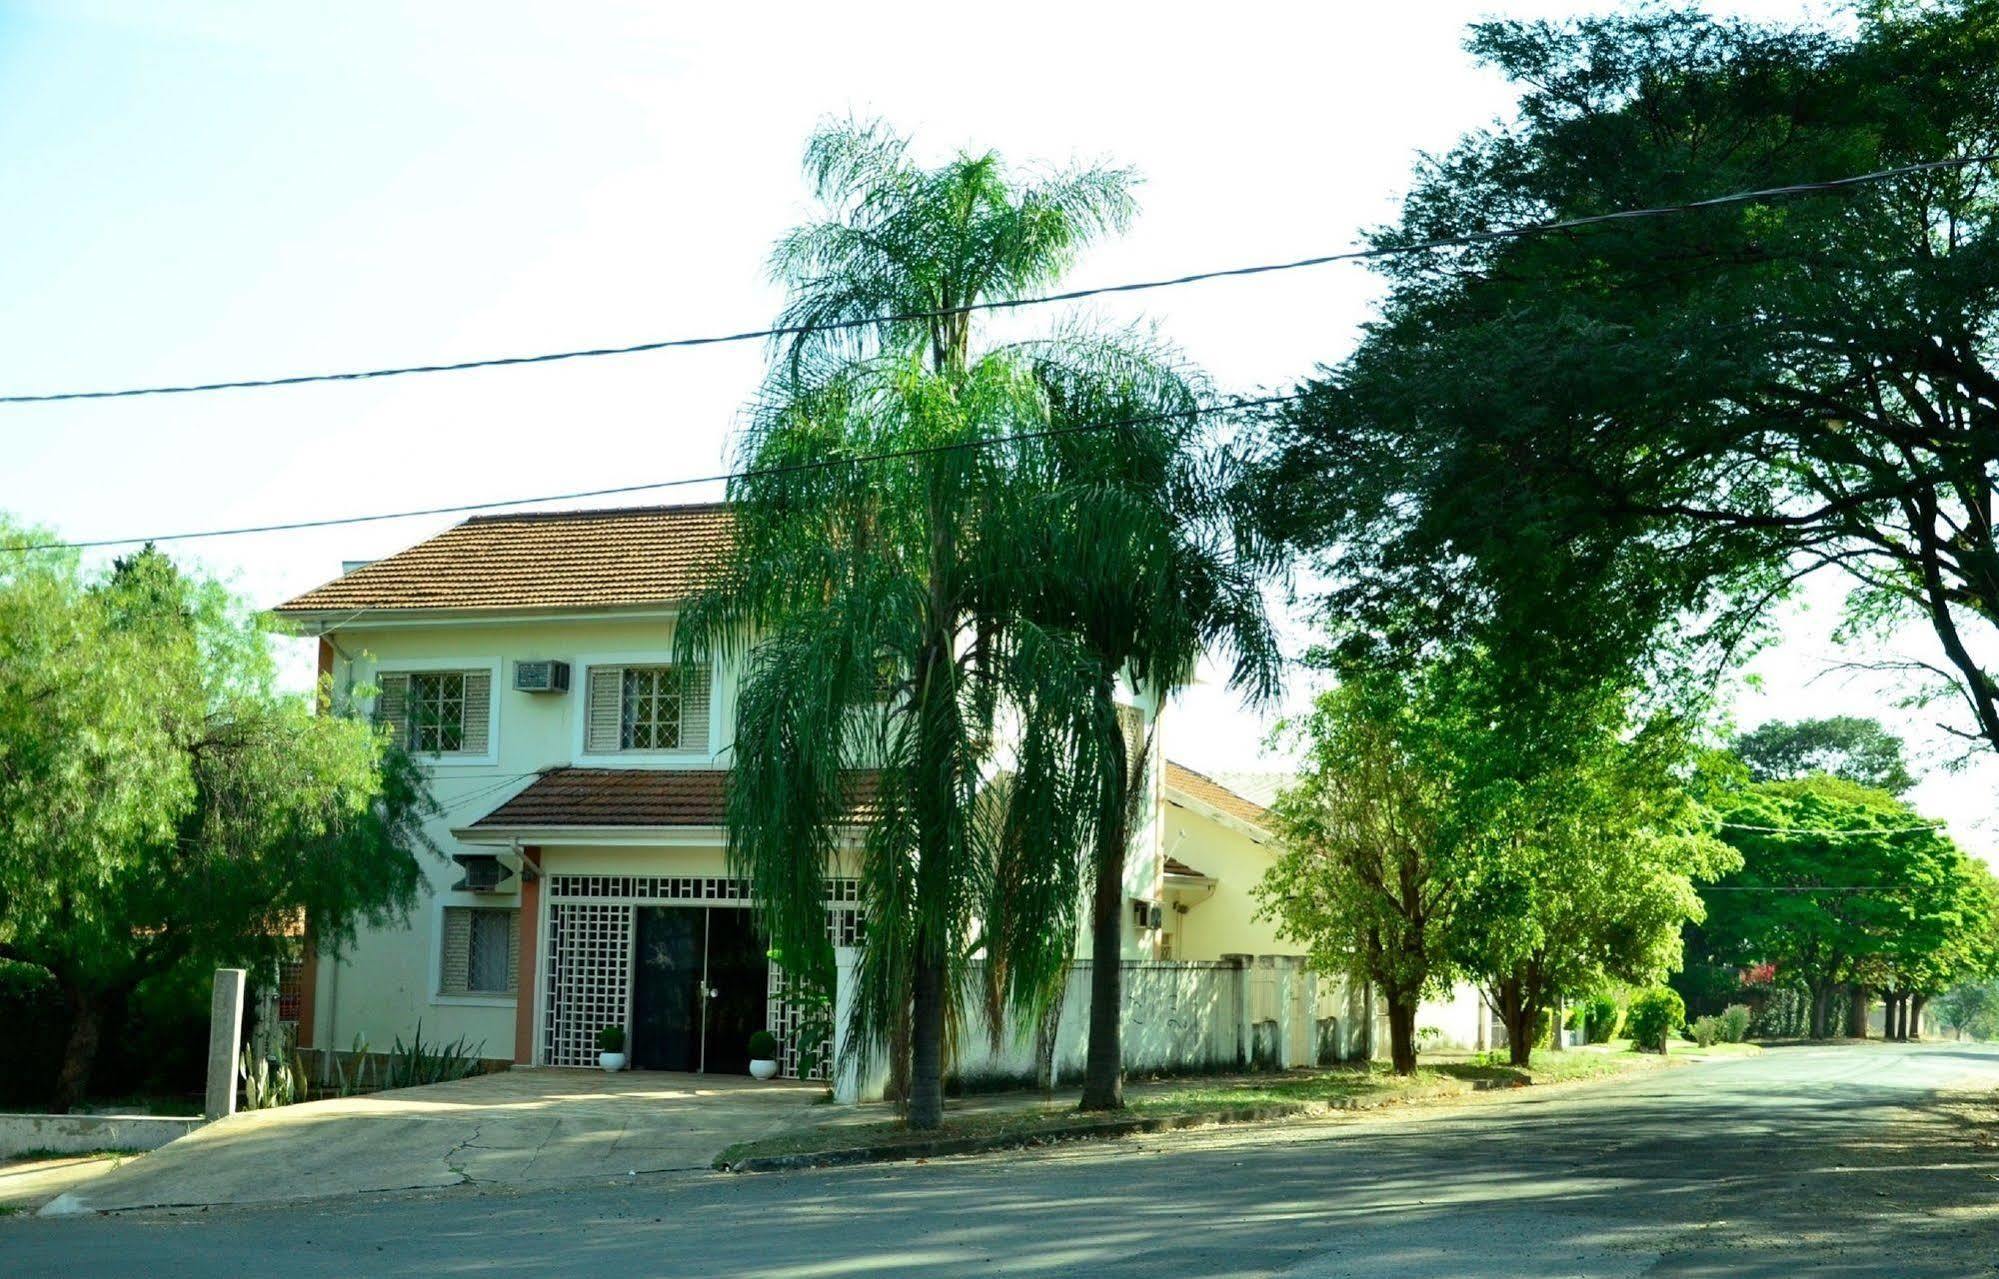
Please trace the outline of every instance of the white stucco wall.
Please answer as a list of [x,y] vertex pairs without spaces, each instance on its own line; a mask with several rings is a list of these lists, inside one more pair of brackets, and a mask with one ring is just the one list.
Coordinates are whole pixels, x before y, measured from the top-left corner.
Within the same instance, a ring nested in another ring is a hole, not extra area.
[[[566,765],[633,767],[631,759],[580,754],[586,665],[616,661],[663,661],[671,658],[671,617],[553,618],[402,625],[354,625],[334,632],[333,682],[336,698],[351,697],[386,669],[492,668],[491,757],[477,762],[432,761],[432,786],[443,812],[425,826],[443,856],[425,857],[426,889],[405,924],[364,930],[339,962],[319,962],[311,1043],[345,1051],[359,1034],[378,1052],[414,1033],[420,1019],[425,1040],[467,1038],[491,1058],[513,1057],[518,997],[438,994],[440,934],[443,907],[518,905],[516,897],[451,892],[462,873],[450,854],[494,850],[458,842],[450,830],[469,825],[531,783],[538,769]],[[556,848],[562,868],[582,873],[721,874],[721,849],[711,835],[700,847],[661,849]],[[711,696],[709,749],[644,760],[646,768],[712,768],[721,766],[733,717],[733,683],[727,670],[717,670]],[[529,694],[512,690],[513,662],[554,658],[571,662],[572,687],[567,694]]]
[[[670,614],[619,617],[558,615],[522,620],[433,620],[390,623],[358,621],[335,630],[332,678],[336,700],[371,709],[361,691],[372,687],[383,670],[485,668],[493,671],[489,757],[474,761],[432,760],[433,792],[443,810],[426,828],[444,855],[425,859],[426,889],[405,923],[363,931],[337,963],[323,956],[317,970],[312,1046],[347,1051],[358,1034],[377,1052],[421,1029],[426,1040],[466,1038],[491,1058],[514,1056],[517,1001],[535,997],[531,990],[508,996],[441,995],[437,989],[443,908],[517,904],[519,898],[451,892],[462,873],[450,854],[494,851],[491,845],[467,845],[451,836],[531,784],[539,770],[560,767],[727,768],[735,705],[734,670],[718,664],[711,690],[708,750],[633,758],[581,753],[587,667],[594,664],[670,660],[673,634]],[[543,873],[718,876],[727,873],[722,841],[718,832],[700,832],[675,841],[616,846],[602,842],[543,843]],[[1163,752],[1156,738],[1126,869],[1126,899],[1157,899],[1160,867]],[[516,660],[568,660],[573,684],[566,695],[519,693],[511,687]],[[1123,912],[1123,953],[1129,960],[1153,957],[1158,935],[1138,928],[1129,908]],[[1120,693],[1153,720],[1157,698],[1126,686]],[[1087,919],[1078,937],[1078,955],[1090,953]]]

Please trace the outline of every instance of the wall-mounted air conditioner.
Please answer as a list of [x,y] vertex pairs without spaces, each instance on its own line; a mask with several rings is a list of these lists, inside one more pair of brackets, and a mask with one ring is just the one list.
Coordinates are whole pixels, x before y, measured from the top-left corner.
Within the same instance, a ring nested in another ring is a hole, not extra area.
[[534,660],[530,661],[516,661],[514,667],[514,688],[518,691],[533,693],[566,693],[570,686],[570,668],[568,662],[557,660]]

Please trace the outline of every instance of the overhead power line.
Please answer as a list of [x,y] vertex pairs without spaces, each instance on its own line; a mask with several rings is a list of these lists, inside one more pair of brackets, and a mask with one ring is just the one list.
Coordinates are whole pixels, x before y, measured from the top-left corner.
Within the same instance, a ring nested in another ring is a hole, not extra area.
[[64,549],[86,549],[306,530],[614,496],[894,460],[1185,419],[1270,406],[1302,399],[1302,392],[1239,399],[1198,408],[947,443],[707,475],[534,496],[259,525],[84,540],[0,545],[0,551],[25,552]]
[[808,325],[792,325],[598,347],[347,371],[95,390],[0,395],[0,405],[143,397],[374,379],[550,363],[799,336],[812,332],[835,332],[892,323],[908,323],[973,312],[1006,311],[1105,296],[1151,291],[1217,280],[1287,272],[1337,263],[1472,246],[1633,220],[1681,214],[1745,203],[1833,192],[1936,170],[1962,168],[1999,161],[1998,153],[1909,164],[1859,175],[1730,193],[1702,199],[1432,238],[1403,244],[1354,249],[1279,262],[1195,272],[1180,275],[1015,298]]
[[1761,833],[1810,837],[1858,837],[1940,830],[1947,824],[1942,822],[1930,822],[1892,827],[1868,827],[1841,829],[1824,829],[1754,825],[1720,821],[1719,826],[1729,829]]

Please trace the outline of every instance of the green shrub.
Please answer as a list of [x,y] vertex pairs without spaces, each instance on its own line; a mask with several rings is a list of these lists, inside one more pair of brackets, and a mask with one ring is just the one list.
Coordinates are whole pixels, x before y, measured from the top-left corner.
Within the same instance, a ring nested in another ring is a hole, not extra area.
[[599,1050],[605,1053],[618,1053],[623,1051],[625,1043],[625,1032],[623,1026],[607,1025],[600,1029],[596,1037]]
[[1690,1027],[1690,1037],[1698,1047],[1709,1047],[1720,1041],[1723,1035],[1723,1026],[1719,1017],[1710,1015],[1697,1018]]
[[1570,1009],[1569,1022],[1571,1028],[1584,1030],[1587,1043],[1602,1043],[1614,1038],[1619,1028],[1621,1010],[1615,994],[1610,992],[1598,992],[1578,1000]]
[[1728,1006],[1719,1017],[1721,1040],[1728,1043],[1743,1043],[1747,1038],[1752,1016],[1750,1008],[1743,1004],[1734,1004]]
[[1678,993],[1666,987],[1655,987],[1641,993],[1633,999],[1626,1015],[1625,1026],[1636,1047],[1641,1050],[1665,1053],[1668,1037],[1683,1026],[1685,1021],[1684,1003]]
[[754,1060],[775,1060],[778,1050],[778,1040],[768,1030],[759,1030],[750,1036],[748,1044],[749,1057]]

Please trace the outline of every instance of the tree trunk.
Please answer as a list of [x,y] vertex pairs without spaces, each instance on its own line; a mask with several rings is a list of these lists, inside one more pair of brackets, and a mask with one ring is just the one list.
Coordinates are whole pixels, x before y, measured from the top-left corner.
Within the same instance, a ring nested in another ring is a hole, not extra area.
[[1868,1033],[1869,992],[1865,985],[1855,982],[1847,985],[1848,1002],[1845,1035],[1850,1038],[1866,1038]]
[[1057,1085],[1055,1055],[1061,1015],[1066,998],[1068,970],[1065,966],[1056,994],[1049,1007],[1037,1021],[1035,1043],[1036,1087],[1045,1096],[1052,1096]]
[[1909,998],[1909,1009],[1907,1019],[1907,1037],[1912,1040],[1920,1041],[1922,1037],[1921,1017],[1929,996],[1919,993],[1912,993]]
[[1092,962],[1089,1037],[1084,1088],[1079,1110],[1106,1111],[1123,1109],[1121,1043],[1123,884],[1122,823],[1118,822],[1116,845],[1105,838],[1098,850],[1092,905]]
[[923,944],[931,939],[920,938],[913,983],[910,1086],[905,1123],[912,1129],[935,1129],[941,1125],[943,1101],[942,1079],[945,1000],[949,994],[943,957],[930,958],[930,952],[942,949]]
[[1391,1044],[1391,1061],[1395,1073],[1404,1076],[1413,1074],[1417,1064],[1415,1041],[1415,1023],[1417,1015],[1417,1000],[1411,996],[1387,996]]
[[104,1020],[105,1002],[101,994],[65,982],[63,990],[65,1003],[70,1015],[70,1029],[50,1106],[54,1113],[67,1113],[84,1099],[99,1049]]
[[[1085,1111],[1113,1111],[1125,1108],[1122,1090],[1122,946],[1125,905],[1124,874],[1128,843],[1126,817],[1135,779],[1130,775],[1134,761],[1121,729],[1111,740],[1111,779],[1101,800],[1092,902],[1092,970],[1089,1036],[1083,1093],[1078,1109]],[[1110,705],[1114,689],[1106,684],[1096,691],[1102,704]]]
[[1512,1065],[1524,1067],[1530,1064],[1531,1057],[1534,1010],[1528,1007],[1524,994],[1524,984],[1517,978],[1510,978],[1500,982],[1497,991],[1499,1013],[1507,1031],[1509,1060]]
[[1809,1028],[1810,1038],[1823,1039],[1829,1037],[1830,1006],[1832,990],[1830,984],[1822,981],[1809,982],[1811,1000]]

